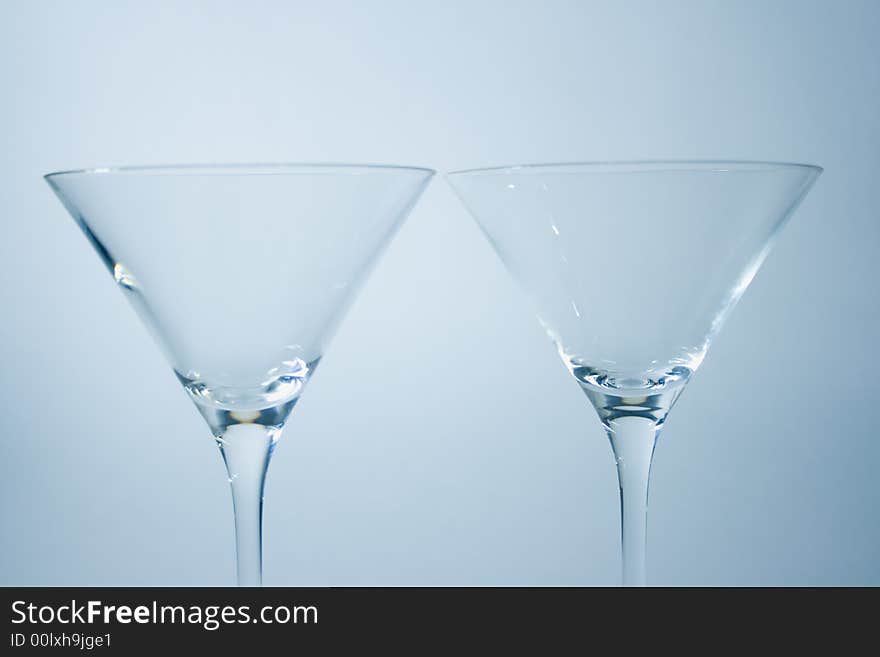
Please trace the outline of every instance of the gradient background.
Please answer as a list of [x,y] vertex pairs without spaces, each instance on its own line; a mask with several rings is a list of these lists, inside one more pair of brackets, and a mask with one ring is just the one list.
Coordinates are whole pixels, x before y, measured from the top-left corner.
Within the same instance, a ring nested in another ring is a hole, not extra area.
[[[6,2],[0,3],[0,201],[4,216],[0,254],[0,441],[0,584],[231,584],[234,575],[231,504],[220,458],[208,431],[98,259],[39,176],[60,168],[197,161],[355,161],[426,165],[440,170],[535,161],[680,158],[787,159],[826,167],[671,417],[656,456],[651,505],[649,582],[656,584],[880,584],[876,412],[880,265],[877,189],[880,160],[880,3],[869,1],[515,2]],[[442,178],[426,194],[358,299],[291,421],[269,472],[265,517],[265,583],[272,585],[463,584],[615,584],[619,576],[616,478],[609,448],[591,409],[500,264]]]

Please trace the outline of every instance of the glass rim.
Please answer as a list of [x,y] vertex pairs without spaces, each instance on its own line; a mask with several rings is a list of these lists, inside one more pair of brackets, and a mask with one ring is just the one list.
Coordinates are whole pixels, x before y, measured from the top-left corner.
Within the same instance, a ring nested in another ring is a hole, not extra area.
[[325,163],[293,162],[256,162],[252,163],[195,163],[144,165],[128,165],[108,167],[94,167],[53,171],[42,176],[47,180],[56,178],[70,176],[136,175],[138,174],[155,175],[292,175],[312,172],[357,174],[391,172],[409,172],[436,175],[436,170],[423,167],[383,164]]
[[519,164],[458,170],[447,173],[447,177],[488,174],[512,174],[521,172],[590,173],[596,174],[603,173],[692,171],[729,172],[734,170],[741,171],[759,171],[781,169],[807,169],[821,174],[823,167],[812,164],[782,161],[748,160],[725,160],[721,159],[701,160],[684,160],[657,160],[583,161],[548,163]]

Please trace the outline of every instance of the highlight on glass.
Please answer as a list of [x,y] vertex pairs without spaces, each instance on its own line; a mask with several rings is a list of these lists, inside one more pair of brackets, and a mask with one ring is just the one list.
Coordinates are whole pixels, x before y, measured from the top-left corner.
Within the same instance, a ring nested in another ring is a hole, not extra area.
[[653,452],[666,417],[704,359],[713,340],[770,251],[778,235],[823,169],[807,164],[746,161],[669,161],[528,165],[458,171],[447,178],[508,269],[534,303],[540,321],[570,373],[594,407],[611,443],[619,478],[622,532],[623,582],[627,585],[646,584],[647,496]]
[[434,174],[430,169],[397,166],[300,164],[234,164],[107,168],[57,172],[45,176],[163,352],[181,385],[209,426],[226,464],[234,505],[238,584],[261,585],[261,529],[264,480],[270,457],[292,411],[319,364],[331,338],[357,292]]

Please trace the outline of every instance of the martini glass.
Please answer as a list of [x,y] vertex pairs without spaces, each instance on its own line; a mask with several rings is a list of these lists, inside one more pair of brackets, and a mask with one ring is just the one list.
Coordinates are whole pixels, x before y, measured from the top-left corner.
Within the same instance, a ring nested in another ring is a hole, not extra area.
[[328,343],[359,288],[435,172],[427,169],[390,166],[263,164],[257,165],[196,165],[78,170],[48,174],[46,180],[66,207],[164,353],[178,379],[213,433],[226,465],[234,504],[238,584],[254,587],[261,584],[261,531],[264,479],[271,455],[289,416],[318,365]]
[[596,410],[611,443],[619,479],[622,528],[623,584],[646,584],[647,497],[654,448],[667,415],[704,358],[711,343],[758,270],[779,233],[822,170],[817,166],[770,162],[686,162],[682,161],[532,165],[454,172],[447,177],[510,272],[535,303],[539,319],[563,361]]

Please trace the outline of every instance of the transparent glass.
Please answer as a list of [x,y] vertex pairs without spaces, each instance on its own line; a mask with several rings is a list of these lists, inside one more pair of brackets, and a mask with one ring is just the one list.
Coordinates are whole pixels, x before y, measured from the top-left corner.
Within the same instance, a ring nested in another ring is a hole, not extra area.
[[629,585],[644,584],[648,485],[654,445],[669,411],[702,361],[715,335],[754,277],[781,230],[822,170],[812,165],[769,162],[635,162],[528,165],[456,172],[447,177],[514,278],[532,299],[540,320],[566,366],[596,409],[610,439],[618,470],[622,513],[623,581]]
[[318,365],[332,335],[366,277],[435,172],[417,167],[285,164],[280,165],[196,165],[78,170],[48,174],[45,178],[66,207],[161,348],[178,379],[212,431],[227,467],[234,505],[239,585],[261,584],[261,523],[264,478],[272,452],[291,412]]

